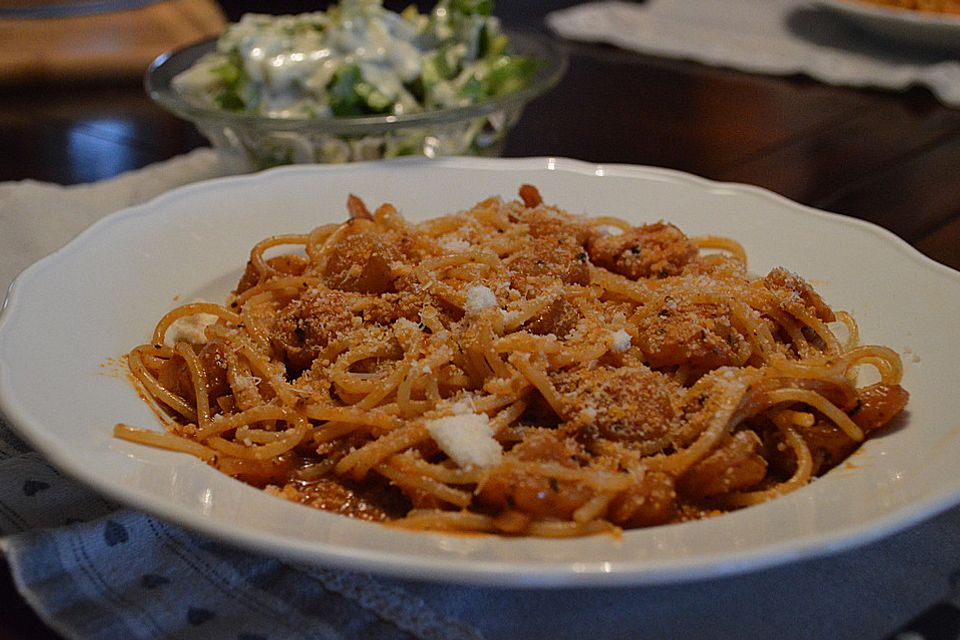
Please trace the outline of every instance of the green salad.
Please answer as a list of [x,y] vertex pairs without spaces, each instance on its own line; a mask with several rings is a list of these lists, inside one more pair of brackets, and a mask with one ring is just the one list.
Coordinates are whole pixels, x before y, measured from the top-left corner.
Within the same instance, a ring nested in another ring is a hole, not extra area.
[[205,56],[174,79],[174,88],[189,100],[227,111],[290,119],[344,117],[379,114],[398,115],[469,105],[526,87],[536,69],[533,60],[507,52],[508,40],[492,10],[492,0],[441,0],[429,14],[421,14],[413,5],[399,14],[383,8],[381,0],[345,0],[327,11],[285,16],[249,14],[230,26],[218,42],[214,53]]

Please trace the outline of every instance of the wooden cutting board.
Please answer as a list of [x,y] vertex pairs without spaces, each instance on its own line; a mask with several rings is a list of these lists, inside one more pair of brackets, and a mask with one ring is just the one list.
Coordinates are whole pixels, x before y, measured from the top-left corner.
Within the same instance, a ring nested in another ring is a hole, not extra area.
[[[8,85],[30,81],[70,80],[77,81],[140,78],[153,58],[165,51],[218,34],[222,31],[226,23],[224,14],[215,0],[166,0],[139,8],[103,13],[65,17],[26,19],[20,18],[0,18],[0,84]],[[22,0],[17,4],[29,4]]]

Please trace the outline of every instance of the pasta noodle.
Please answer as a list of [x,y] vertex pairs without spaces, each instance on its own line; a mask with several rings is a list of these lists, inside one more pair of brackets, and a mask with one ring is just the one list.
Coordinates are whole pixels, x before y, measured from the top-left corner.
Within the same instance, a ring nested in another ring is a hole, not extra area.
[[903,9],[925,12],[955,14],[960,14],[960,0],[864,0],[869,3]]
[[[346,515],[416,529],[562,537],[658,525],[716,515],[795,491],[847,458],[861,443],[901,412],[907,401],[899,358],[890,348],[860,344],[858,327],[849,313],[833,311],[805,280],[779,267],[761,277],[748,273],[744,248],[730,238],[690,238],[665,221],[635,226],[613,217],[582,217],[545,204],[536,188],[523,184],[518,200],[487,199],[463,212],[412,225],[387,203],[372,211],[351,195],[346,223],[264,239],[253,248],[244,274],[225,305],[194,301],[161,317],[150,342],[131,349],[127,362],[140,390],[164,418],[165,434],[117,424],[116,437],[194,455],[223,472],[287,499]],[[875,369],[879,383],[857,386],[857,373],[863,366]]]

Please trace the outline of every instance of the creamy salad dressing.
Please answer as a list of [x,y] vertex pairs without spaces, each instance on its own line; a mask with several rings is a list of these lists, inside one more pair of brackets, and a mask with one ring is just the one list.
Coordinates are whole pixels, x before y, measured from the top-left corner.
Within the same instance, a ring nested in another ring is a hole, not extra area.
[[400,114],[468,104],[503,92],[503,84],[491,71],[513,63],[517,81],[529,70],[523,59],[504,54],[505,41],[499,23],[479,1],[442,0],[429,16],[409,10],[402,15],[384,9],[380,0],[345,0],[329,11],[277,17],[250,13],[231,26],[217,44],[217,50],[177,77],[174,84],[186,97],[230,110],[281,118],[321,117],[377,113]]

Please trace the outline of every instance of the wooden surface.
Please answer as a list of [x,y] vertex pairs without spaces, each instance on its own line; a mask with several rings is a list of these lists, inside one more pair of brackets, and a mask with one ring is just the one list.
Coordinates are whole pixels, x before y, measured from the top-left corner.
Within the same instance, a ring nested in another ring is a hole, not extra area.
[[[12,85],[27,81],[87,81],[101,79],[114,80],[118,77],[140,79],[151,61],[161,53],[220,33],[225,23],[223,11],[214,0],[165,0],[134,9],[105,13],[38,19],[0,18],[0,84]],[[28,6],[29,0],[21,0],[17,6]]]
[[[553,92],[531,105],[507,145],[506,156],[566,156],[594,162],[657,165],[713,178],[763,186],[799,202],[883,225],[940,263],[960,270],[960,111],[943,107],[924,89],[896,93],[829,87],[801,77],[778,78],[747,74],[633,54],[608,47],[566,43],[572,62],[567,76]],[[91,182],[177,155],[205,143],[193,128],[149,103],[137,81],[118,81],[85,86],[41,85],[0,91],[0,180],[35,179],[66,183]],[[0,570],[0,640],[54,638],[15,594],[4,572]],[[507,25],[540,28],[544,12],[573,0],[531,0],[497,5]],[[272,5],[274,12],[316,7],[289,0]],[[225,3],[230,18],[261,4]],[[920,623],[936,625],[926,617]]]

